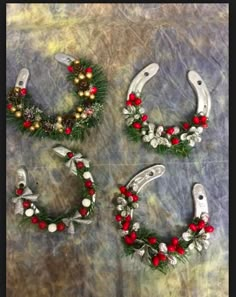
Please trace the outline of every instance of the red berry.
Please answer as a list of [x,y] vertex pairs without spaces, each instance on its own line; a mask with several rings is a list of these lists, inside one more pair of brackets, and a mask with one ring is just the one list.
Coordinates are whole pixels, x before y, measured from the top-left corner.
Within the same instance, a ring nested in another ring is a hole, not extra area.
[[85,216],[87,214],[88,210],[85,208],[83,207],[79,209],[79,213],[83,216]]
[[85,72],[88,73],[92,73],[92,71],[93,71],[91,67],[87,67],[89,68],[86,68]]
[[43,229],[47,228],[47,223],[44,221],[40,221],[38,225],[40,229]]
[[154,256],[152,259],[152,262],[155,267],[159,265],[159,257],[158,256]]
[[126,106],[132,106],[132,102],[129,100],[127,101],[126,102]]
[[127,191],[126,190],[125,196],[130,197],[132,197],[133,194],[131,193],[133,192]]
[[69,135],[70,133],[71,135],[72,129],[71,127],[70,127],[65,128],[65,132],[64,130],[65,134]]
[[205,232],[210,233],[212,233],[214,231],[214,227],[210,225],[209,225],[204,228]]
[[76,166],[79,170],[80,169],[84,168],[84,163],[80,161],[78,162],[77,162]]
[[190,225],[189,223],[189,228],[194,232],[198,231],[197,230],[197,226],[195,224],[191,223]]
[[136,194],[132,194],[133,202],[137,202],[139,199],[137,195]]
[[183,123],[183,128],[184,130],[188,130],[190,128],[190,124],[186,122],[187,123]]
[[123,225],[122,229],[126,231],[129,229],[130,223],[131,222],[125,221],[123,224]]
[[24,190],[22,188],[18,188],[17,190],[16,188],[16,195],[21,196],[23,194]]
[[24,208],[29,208],[31,204],[30,201],[26,200],[25,201],[24,200],[22,204]]
[[142,122],[144,122],[148,119],[148,115],[144,114],[144,116],[143,114],[141,118]]
[[96,94],[98,92],[98,88],[94,86],[94,88],[93,86],[90,90],[90,94]]
[[180,140],[177,138],[175,137],[171,139],[171,141],[172,145],[176,145],[179,144]]
[[172,245],[174,245],[174,246],[178,245],[178,243],[179,241],[177,237],[173,237],[171,241]]
[[33,122],[27,121],[26,120],[23,124],[24,128],[28,128],[31,127],[32,123]]
[[149,244],[156,244],[157,242],[157,238],[153,237],[149,237],[148,240]]
[[127,190],[125,186],[120,186],[119,189],[122,194],[125,194]]
[[69,159],[70,157],[70,159],[74,156],[73,152],[68,152],[67,155]]
[[174,129],[175,128],[171,127],[167,129],[166,132],[167,134],[172,135],[174,133]]
[[133,231],[130,233],[130,237],[134,242],[136,240],[137,236],[137,235],[135,231]]
[[158,255],[157,255],[160,261],[166,261],[167,259],[166,255],[162,253],[158,253]]
[[90,188],[92,187],[92,181],[91,180],[87,180],[86,182],[85,180],[85,187]]
[[27,89],[26,88],[22,88],[20,92],[22,96],[25,96],[27,93]]
[[132,126],[136,129],[141,129],[142,127],[142,125],[138,122],[134,122]]
[[73,72],[74,71],[73,66],[68,66],[67,68],[69,72]]
[[91,196],[93,196],[95,194],[95,190],[91,188],[91,189],[88,190],[88,194]]
[[198,225],[197,224],[198,229],[200,229],[204,228],[205,224],[206,223],[202,220],[199,220]]
[[195,116],[192,118],[192,122],[197,125],[198,123],[199,125],[200,121],[199,117]]
[[37,216],[33,216],[31,217],[31,221],[33,224],[37,224],[39,221],[38,217]]
[[66,226],[65,225],[63,222],[59,222],[58,224],[57,222],[57,231],[63,231],[64,230]]
[[136,106],[140,105],[142,102],[142,100],[140,98],[136,98],[134,102]]
[[10,110],[13,106],[14,105],[10,103],[8,104],[7,105],[7,109]]
[[178,254],[179,253],[181,255],[182,255],[186,252],[185,251],[181,246],[177,246],[176,250]]
[[200,116],[200,120],[201,124],[206,124],[207,122],[207,117],[205,116]]
[[132,221],[131,220],[131,216],[129,215],[127,216],[126,216],[125,220],[128,222]]
[[134,239],[133,241],[127,234],[124,238],[125,243],[129,245],[132,245],[134,243]]
[[117,214],[115,218],[117,222],[120,222],[122,220],[122,216],[119,214]]
[[136,99],[136,95],[134,93],[130,93],[132,94],[129,94],[129,100],[134,101]]
[[208,124],[206,123],[207,124],[202,124],[203,129],[204,128],[208,128]]
[[176,247],[172,245],[168,245],[167,248],[169,252],[174,252],[176,249]]

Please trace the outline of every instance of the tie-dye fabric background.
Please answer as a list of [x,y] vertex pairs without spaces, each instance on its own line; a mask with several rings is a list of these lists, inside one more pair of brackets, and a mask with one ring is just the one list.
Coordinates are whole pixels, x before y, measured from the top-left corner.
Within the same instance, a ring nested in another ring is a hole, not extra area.
[[[99,187],[94,222],[89,226],[80,225],[74,237],[64,234],[51,234],[38,231],[32,226],[21,229],[18,225],[21,218],[15,216],[11,198],[14,194],[15,177],[16,169],[21,165],[27,165],[31,187],[41,194],[40,201],[50,212],[61,213],[77,202],[80,193],[76,177],[69,178],[69,174],[51,149],[58,142],[47,139],[40,139],[24,136],[8,123],[7,128],[7,297],[14,297],[188,297],[228,297],[228,4],[7,4],[7,88],[14,85],[17,74],[22,67],[27,67],[31,74],[28,87],[35,101],[50,112],[59,112],[68,109],[74,102],[68,91],[73,87],[66,81],[66,68],[55,61],[54,54],[64,52],[76,57],[84,56],[103,66],[109,82],[109,87],[103,119],[98,127],[93,129],[90,136],[82,143],[78,141],[61,141],[63,145],[85,154],[92,162],[94,176]],[[198,182],[204,184],[208,196],[211,221],[216,230],[211,239],[211,244],[207,252],[200,255],[194,251],[187,264],[180,263],[166,276],[150,270],[136,258],[125,258],[119,237],[114,224],[112,199],[118,184],[126,183],[136,172],[154,163],[160,163],[166,166],[166,175],[147,186],[143,192],[143,201],[139,212],[148,227],[156,229],[165,240],[183,231],[194,213],[191,192],[193,183]],[[188,158],[182,159],[174,156],[158,155],[146,150],[140,143],[129,142],[123,131],[124,123],[122,112],[129,84],[137,72],[153,61],[160,64],[160,72],[145,86],[144,93],[147,99],[144,104],[151,118],[168,125],[177,124],[195,112],[196,98],[186,79],[187,70],[193,69],[199,72],[206,82],[212,97],[212,106],[209,129],[204,132],[203,140]]]

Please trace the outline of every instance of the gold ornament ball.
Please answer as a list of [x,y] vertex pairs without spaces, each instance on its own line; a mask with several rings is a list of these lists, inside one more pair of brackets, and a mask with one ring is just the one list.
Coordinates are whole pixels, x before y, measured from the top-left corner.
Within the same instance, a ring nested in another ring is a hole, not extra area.
[[34,122],[34,124],[33,124],[36,129],[38,129],[40,126],[39,122]]
[[84,119],[88,118],[87,117],[87,114],[83,113],[82,115],[81,113],[81,117]]
[[84,94],[87,98],[88,97],[90,96],[90,92],[89,91],[85,91]]
[[75,60],[74,63],[75,64],[80,64],[80,61],[79,60]]
[[62,117],[61,116],[57,116],[57,122],[61,123],[62,121]]
[[16,112],[16,107],[13,106],[10,110],[12,112]]
[[22,107],[22,104],[18,104],[20,105],[17,105],[17,109],[22,109],[23,105]]
[[29,131],[33,131],[31,132],[35,131],[35,127],[33,126],[32,125],[29,129],[31,130]]
[[92,73],[91,72],[87,72],[89,73],[86,73],[86,77],[89,79],[93,78],[92,77]]
[[75,118],[78,119],[80,118],[80,114],[79,113],[75,113]]
[[57,123],[56,126],[57,129],[63,128],[63,125],[61,123]]
[[20,111],[16,111],[15,114],[16,117],[19,118],[22,116],[22,112]]
[[15,87],[14,91],[15,89],[15,92],[19,92],[20,90],[20,88],[19,87]]
[[77,84],[79,83],[79,78],[74,78],[74,83]]
[[81,107],[77,107],[77,111],[80,112],[84,111],[83,110],[83,108]]
[[82,97],[84,94],[84,93],[85,92],[81,91],[77,93],[79,94],[78,95]]
[[79,74],[79,79],[85,79],[85,75],[82,73]]
[[93,99],[91,100],[95,99],[95,95],[93,94],[91,94],[90,97],[90,99]]
[[61,127],[58,131],[61,133],[63,133],[63,129]]

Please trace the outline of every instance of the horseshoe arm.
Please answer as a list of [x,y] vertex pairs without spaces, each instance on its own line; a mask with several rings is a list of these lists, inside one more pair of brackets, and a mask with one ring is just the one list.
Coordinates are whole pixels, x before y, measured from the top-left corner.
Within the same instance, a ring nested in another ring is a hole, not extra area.
[[26,68],[22,68],[19,73],[16,80],[15,87],[24,88],[26,88],[29,78],[30,74],[28,69]]
[[59,53],[55,55],[55,59],[59,62],[67,66],[69,66],[75,59],[74,57],[67,55],[63,53]]

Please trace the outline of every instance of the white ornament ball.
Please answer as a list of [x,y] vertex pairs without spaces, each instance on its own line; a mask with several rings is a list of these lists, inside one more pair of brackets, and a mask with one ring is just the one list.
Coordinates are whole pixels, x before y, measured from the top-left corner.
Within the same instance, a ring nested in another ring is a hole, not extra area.
[[125,208],[121,205],[118,205],[117,208],[118,211],[121,211]]
[[84,179],[90,179],[91,177],[91,173],[88,171],[84,172],[83,175]]
[[82,205],[85,207],[89,207],[91,205],[91,201],[88,199],[86,198],[82,200]]
[[28,217],[29,217],[33,216],[34,212],[35,211],[31,208],[29,208],[25,211],[25,215]]
[[48,225],[48,231],[52,233],[56,231],[57,229],[57,225],[53,223],[52,223]]

